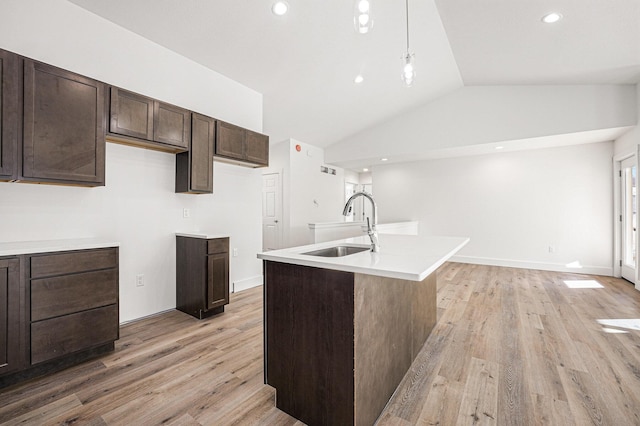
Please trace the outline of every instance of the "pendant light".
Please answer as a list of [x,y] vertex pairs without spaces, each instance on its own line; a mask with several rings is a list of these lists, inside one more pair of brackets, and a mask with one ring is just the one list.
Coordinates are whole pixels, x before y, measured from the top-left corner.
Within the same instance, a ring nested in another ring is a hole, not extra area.
[[406,86],[407,87],[411,87],[415,78],[414,54],[410,52],[409,47],[409,17],[408,0],[404,0],[406,1],[406,22],[407,48],[405,53],[402,58],[402,78]]
[[361,34],[366,34],[372,29],[373,25],[373,18],[371,12],[371,0],[355,0],[354,7],[354,25],[357,32]]

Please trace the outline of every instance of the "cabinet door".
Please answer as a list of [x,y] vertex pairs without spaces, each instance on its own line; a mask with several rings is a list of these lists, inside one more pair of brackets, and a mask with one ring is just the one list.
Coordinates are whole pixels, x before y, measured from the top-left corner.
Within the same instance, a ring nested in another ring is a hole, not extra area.
[[244,148],[245,144],[245,129],[225,122],[217,121],[216,124],[216,145],[215,154],[232,159],[245,160],[245,152]]
[[19,59],[17,55],[0,49],[0,180],[10,180],[15,178],[17,174],[17,159],[18,127],[20,122],[19,95]]
[[229,273],[228,269],[229,259],[228,253],[211,254],[207,256],[207,271],[208,275],[207,280],[207,309],[211,309],[222,306],[229,303]]
[[268,166],[269,160],[269,137],[265,135],[247,130],[246,133],[246,161],[260,165]]
[[194,113],[192,121],[192,140],[190,154],[190,186],[192,191],[196,191],[204,193],[213,193],[213,159],[215,136],[215,119]]
[[154,103],[153,99],[115,87],[111,87],[110,122],[110,132],[118,134],[151,141],[153,138],[153,129]]
[[20,293],[19,270],[19,259],[5,259],[0,261],[0,374],[2,374],[13,371],[21,367],[22,362],[20,338],[20,331],[24,324],[23,320],[20,315]]
[[36,181],[86,184],[91,186],[104,185],[105,162],[104,91],[104,84],[64,70],[29,60],[24,60],[24,96],[23,163],[22,176],[27,180]]
[[155,101],[154,106],[153,140],[159,142],[182,147],[188,150],[189,146],[191,129],[190,115],[190,111],[184,109],[176,106]]

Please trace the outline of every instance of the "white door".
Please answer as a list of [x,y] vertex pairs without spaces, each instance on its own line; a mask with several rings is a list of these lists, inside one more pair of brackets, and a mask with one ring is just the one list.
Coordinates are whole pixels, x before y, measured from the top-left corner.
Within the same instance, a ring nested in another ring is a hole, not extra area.
[[637,188],[636,182],[637,178],[636,161],[636,157],[634,156],[621,162],[621,224],[621,273],[622,277],[635,284],[637,258],[636,254],[637,222],[636,200]]
[[263,223],[263,251],[274,250],[281,247],[281,215],[282,205],[281,200],[280,177],[280,173],[271,173],[263,175],[262,201]]

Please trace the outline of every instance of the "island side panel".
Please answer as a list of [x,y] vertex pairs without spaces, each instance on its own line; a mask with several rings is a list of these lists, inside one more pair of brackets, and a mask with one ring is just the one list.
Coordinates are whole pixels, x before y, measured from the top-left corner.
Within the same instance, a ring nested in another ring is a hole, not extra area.
[[356,426],[373,425],[412,363],[412,325],[413,287],[419,283],[411,281],[355,273],[355,380]]
[[433,272],[421,282],[414,282],[412,289],[413,293],[412,298],[412,334],[413,338],[412,347],[412,361],[417,356],[434,327],[437,321],[437,280],[436,282],[437,273]]
[[353,333],[354,315],[354,273],[349,273],[269,261],[265,261],[265,382],[276,389],[276,407],[310,425],[348,425],[354,423],[354,337]]

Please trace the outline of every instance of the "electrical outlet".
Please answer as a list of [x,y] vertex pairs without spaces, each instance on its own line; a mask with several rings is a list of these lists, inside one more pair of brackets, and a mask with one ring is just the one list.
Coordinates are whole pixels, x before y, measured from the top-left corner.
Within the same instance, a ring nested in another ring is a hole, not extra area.
[[183,218],[190,218],[190,210],[188,208],[184,208],[183,211]]
[[140,287],[143,286],[144,286],[144,274],[139,274],[137,275],[136,276],[136,286]]
[[238,250],[237,248],[233,248],[233,257],[237,257],[238,255]]

